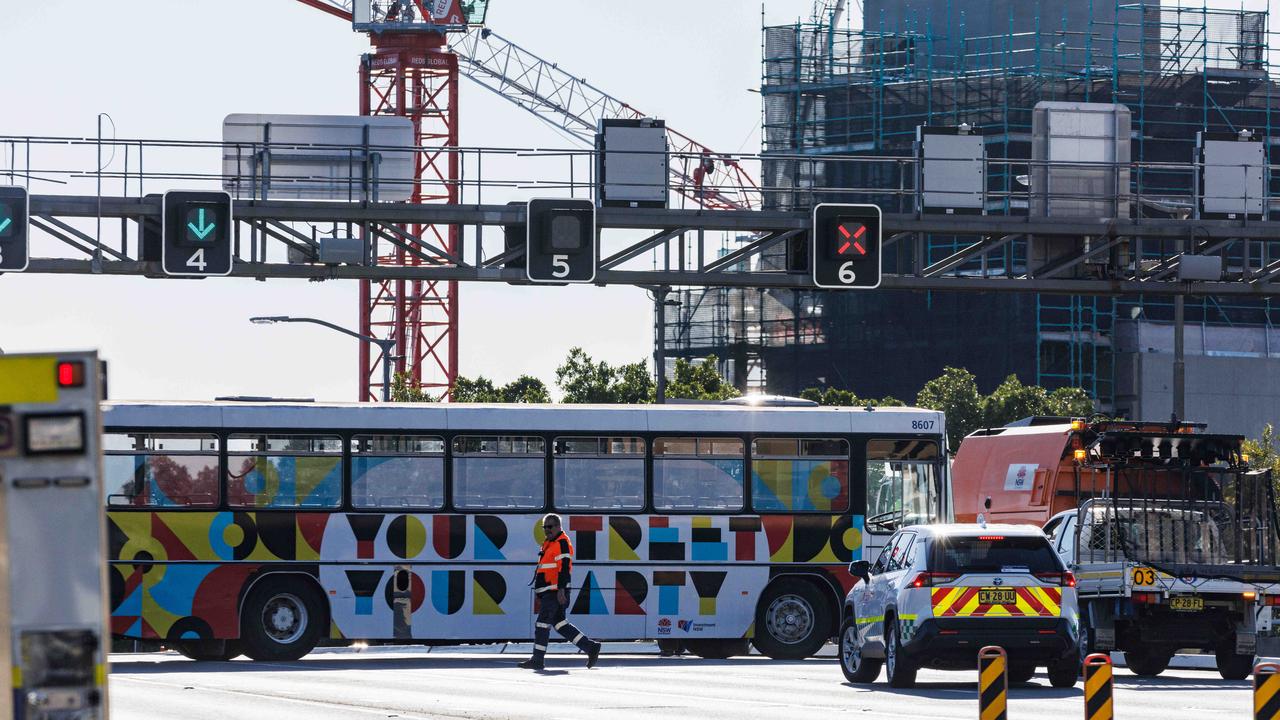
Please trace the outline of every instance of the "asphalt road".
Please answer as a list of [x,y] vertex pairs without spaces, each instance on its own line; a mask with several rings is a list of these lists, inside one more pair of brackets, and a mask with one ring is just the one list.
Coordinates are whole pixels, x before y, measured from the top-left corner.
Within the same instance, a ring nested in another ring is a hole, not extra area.
[[[849,716],[873,720],[954,719],[977,717],[976,672],[921,671],[917,689],[892,691],[882,681],[871,687],[846,685],[833,657],[781,663],[756,656],[717,661],[686,657],[660,658],[641,646],[614,646],[596,669],[586,670],[583,655],[550,654],[547,672],[537,673],[515,667],[528,645],[510,647],[505,654],[464,650],[387,649],[319,651],[296,663],[192,662],[170,653],[113,655],[109,689],[112,720],[222,719],[325,720],[336,718],[591,718],[769,718]],[[1115,689],[1115,715],[1126,720],[1195,720],[1249,717],[1252,708],[1249,682],[1225,682],[1212,670],[1174,669],[1155,679],[1140,679],[1117,667]],[[1040,674],[1033,681],[1010,689],[1009,719],[1078,720],[1083,716],[1081,688],[1057,690]]]

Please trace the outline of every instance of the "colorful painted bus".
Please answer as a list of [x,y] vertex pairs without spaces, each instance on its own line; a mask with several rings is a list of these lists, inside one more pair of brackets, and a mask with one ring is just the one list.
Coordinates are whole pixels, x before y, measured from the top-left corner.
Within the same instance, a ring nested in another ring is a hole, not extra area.
[[840,601],[852,584],[847,563],[872,558],[897,527],[948,516],[944,419],[940,412],[908,408],[756,407],[712,404],[643,406],[243,403],[112,403],[104,405],[112,632],[121,638],[158,641],[196,659],[295,659],[322,643],[456,644],[530,640],[534,634],[531,582],[544,512],[559,512],[576,550],[570,610],[575,624],[596,639],[679,641],[696,654],[721,657],[747,651],[748,640],[767,656],[809,657],[838,631]]

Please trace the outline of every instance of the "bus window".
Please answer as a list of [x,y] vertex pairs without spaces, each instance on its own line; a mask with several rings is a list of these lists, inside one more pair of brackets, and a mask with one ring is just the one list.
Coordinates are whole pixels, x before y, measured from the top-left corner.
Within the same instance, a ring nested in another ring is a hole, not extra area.
[[272,508],[332,508],[340,505],[342,485],[342,439],[333,436],[236,434],[229,436],[227,443],[228,463],[228,503],[235,507]]
[[879,439],[867,441],[866,491],[867,495],[866,525],[868,529],[877,532],[888,532],[903,526],[933,522],[939,519],[942,493],[939,449],[936,442],[929,440],[898,440]]
[[438,509],[444,506],[444,439],[439,437],[395,435],[357,435],[351,439],[351,503],[356,508],[407,508]]
[[753,507],[756,512],[809,512],[840,513],[849,511],[849,443],[841,439],[761,438],[753,441],[752,456]]
[[523,510],[542,509],[545,505],[545,441],[538,437],[510,436],[457,436],[453,441],[452,485],[454,506],[458,509]]
[[108,504],[112,506],[137,507],[215,507],[219,502],[218,456],[218,440],[214,435],[162,435],[143,433],[108,433],[104,440],[104,470]]
[[556,509],[570,511],[605,511],[624,510],[637,511],[643,509],[645,476],[644,460],[645,444],[641,437],[575,437],[571,438],[556,438],[553,445],[554,503]]
[[655,510],[677,512],[742,511],[744,503],[745,442],[737,438],[658,438],[654,441],[653,488]]

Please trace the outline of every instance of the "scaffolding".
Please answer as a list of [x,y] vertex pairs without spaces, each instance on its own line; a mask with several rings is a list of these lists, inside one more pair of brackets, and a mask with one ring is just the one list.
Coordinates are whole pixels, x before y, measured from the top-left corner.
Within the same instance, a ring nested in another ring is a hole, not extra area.
[[[988,160],[986,214],[1028,214],[1014,192],[1025,185],[1031,153],[1033,108],[1041,101],[1120,103],[1132,112],[1130,191],[1137,196],[1194,196],[1196,133],[1238,133],[1244,129],[1264,139],[1269,164],[1278,89],[1269,72],[1267,9],[1238,9],[1100,0],[1051,4],[1034,1],[1007,3],[1008,17],[992,17],[991,4],[980,0],[864,0],[862,18],[841,18],[829,2],[815,4],[814,20],[763,28],[762,124],[764,204],[771,209],[802,209],[818,202],[876,202],[889,212],[915,212],[909,189],[916,180],[907,163],[849,161],[856,157],[913,158],[917,127],[967,124],[983,136]],[[1044,297],[1007,299],[1001,320],[1034,338],[1035,356],[1027,371],[1038,385],[1084,387],[1107,409],[1114,393],[1111,337],[1118,308],[1154,299],[1128,299],[1128,305],[1100,298]],[[737,385],[791,391],[817,378],[783,379],[798,353],[846,349],[875,335],[853,327],[869,315],[885,317],[896,301],[889,292],[878,302],[841,293],[815,293],[803,300],[769,292],[786,312],[758,327],[765,367]],[[932,265],[972,242],[973,238],[927,236],[886,251],[886,263]],[[696,356],[733,343],[726,330],[683,328],[674,317],[672,354]],[[1003,262],[971,261],[951,270],[963,274],[1009,274],[1026,272],[1027,238],[1009,241]],[[1219,321],[1273,326],[1280,318],[1272,304],[1261,301],[1220,308]],[[1125,248],[1137,263],[1154,263],[1180,249],[1167,240]],[[1132,207],[1131,213],[1160,217],[1186,210],[1175,202],[1145,202]],[[788,314],[801,305],[823,309],[803,322]],[[779,249],[761,262],[788,263],[790,249]],[[1275,178],[1267,178],[1269,196],[1280,195]],[[1034,309],[1034,323],[1022,323],[1028,302]],[[700,318],[718,317],[702,300]],[[710,305],[738,300],[716,297]]]

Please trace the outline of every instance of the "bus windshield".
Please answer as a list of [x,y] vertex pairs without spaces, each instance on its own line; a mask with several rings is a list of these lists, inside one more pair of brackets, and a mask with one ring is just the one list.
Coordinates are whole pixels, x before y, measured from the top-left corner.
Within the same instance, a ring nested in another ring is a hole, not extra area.
[[867,445],[866,475],[867,503],[866,523],[869,530],[876,532],[891,532],[902,526],[934,522],[941,519],[943,493],[940,455],[937,443],[926,440],[870,440]]

